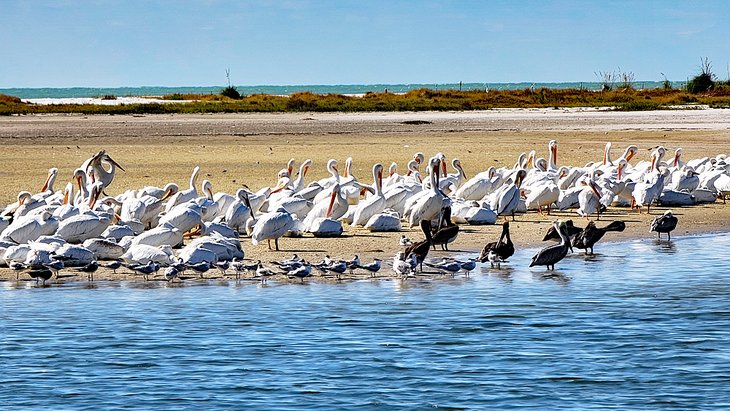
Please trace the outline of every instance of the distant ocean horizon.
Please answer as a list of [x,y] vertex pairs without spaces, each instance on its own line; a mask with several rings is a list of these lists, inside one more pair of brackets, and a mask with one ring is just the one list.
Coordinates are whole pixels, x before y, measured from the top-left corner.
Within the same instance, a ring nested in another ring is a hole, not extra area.
[[[407,84],[358,84],[336,85],[257,85],[253,86],[239,85],[235,86],[239,92],[246,95],[253,94],[288,95],[299,92],[311,92],[317,94],[340,94],[353,95],[364,94],[368,92],[382,92],[386,90],[395,93],[403,93],[416,89],[425,88],[439,90],[516,90],[532,88],[600,90],[602,82],[520,82],[518,83],[429,83]],[[24,99],[61,98],[90,98],[108,95],[120,97],[153,96],[162,96],[172,94],[218,94],[224,86],[140,86],[138,87],[99,87],[41,88],[0,88],[0,94],[12,95]],[[655,81],[636,81],[632,83],[636,89],[650,89],[663,87],[663,82]],[[679,86],[681,82],[673,82],[674,87]]]

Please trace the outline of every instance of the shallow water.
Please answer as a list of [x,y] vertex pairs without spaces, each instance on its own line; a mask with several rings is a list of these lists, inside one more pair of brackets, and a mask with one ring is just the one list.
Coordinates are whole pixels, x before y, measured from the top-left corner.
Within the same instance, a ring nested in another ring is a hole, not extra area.
[[554,274],[526,268],[534,249],[519,251],[501,271],[480,268],[468,278],[439,278],[427,281],[380,280],[335,284],[186,283],[181,286],[143,283],[79,283],[47,288],[31,288],[27,283],[0,282],[0,402],[5,409],[124,408],[173,409],[248,408],[372,409],[412,408],[657,409],[730,408],[730,275],[728,271],[730,235],[681,238],[662,244],[651,240],[597,245],[595,258],[575,254],[558,264]]

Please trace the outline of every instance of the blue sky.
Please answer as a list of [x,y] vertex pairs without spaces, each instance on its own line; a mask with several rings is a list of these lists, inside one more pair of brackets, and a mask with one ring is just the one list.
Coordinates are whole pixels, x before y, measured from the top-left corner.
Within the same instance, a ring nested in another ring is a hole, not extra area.
[[730,5],[725,1],[548,1],[468,1],[334,0],[330,1],[118,0],[0,0],[0,87],[84,87],[225,85],[225,69],[230,67],[232,83],[242,85],[506,82],[598,81],[595,73],[619,70],[633,73],[637,80],[661,80],[663,72],[670,80],[683,80],[698,71],[701,57],[709,57],[719,78],[727,79],[730,56]]

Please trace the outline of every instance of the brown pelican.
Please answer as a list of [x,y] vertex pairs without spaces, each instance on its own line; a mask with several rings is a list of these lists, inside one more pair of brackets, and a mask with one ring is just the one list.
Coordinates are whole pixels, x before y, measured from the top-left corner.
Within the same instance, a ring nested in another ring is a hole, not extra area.
[[[582,232],[582,228],[575,227],[573,221],[569,219],[565,221],[566,228],[568,236],[572,237],[581,232]],[[560,236],[555,228],[551,226],[546,233],[542,240],[542,241],[553,240],[560,240]]]
[[593,255],[593,247],[604,235],[607,231],[624,231],[625,227],[625,223],[622,221],[614,221],[606,226],[600,228],[596,227],[595,223],[592,221],[588,223],[587,227],[576,235],[573,240],[572,245],[573,247],[586,250],[586,254],[589,254],[588,251],[590,249],[590,255]]
[[502,226],[502,232],[498,241],[486,244],[480,254],[478,259],[481,263],[488,261],[490,253],[496,254],[500,261],[504,261],[511,257],[514,253],[514,246],[510,238],[509,227],[509,222],[505,221]]
[[555,263],[559,262],[566,256],[569,249],[572,251],[570,241],[566,232],[565,224],[557,221],[552,224],[558,232],[561,238],[561,242],[559,244],[551,245],[542,249],[533,257],[529,267],[541,265],[546,266],[548,270],[555,270]]
[[432,245],[434,250],[436,249],[436,245],[440,245],[443,250],[448,251],[448,243],[453,242],[459,233],[459,227],[451,221],[451,206],[445,206],[442,210],[439,226],[432,234]]
[[655,217],[651,224],[650,232],[656,231],[658,234],[658,238],[661,238],[661,233],[667,233],[668,237],[668,240],[671,240],[671,232],[675,229],[678,222],[677,217],[672,214],[671,210],[667,210],[662,216]]
[[422,241],[414,243],[407,247],[404,253],[405,257],[405,260],[409,260],[411,256],[415,256],[417,262],[420,266],[422,272],[423,270],[423,262],[428,254],[432,242],[431,229],[431,224],[430,220],[421,220],[420,225],[425,237],[426,238]]

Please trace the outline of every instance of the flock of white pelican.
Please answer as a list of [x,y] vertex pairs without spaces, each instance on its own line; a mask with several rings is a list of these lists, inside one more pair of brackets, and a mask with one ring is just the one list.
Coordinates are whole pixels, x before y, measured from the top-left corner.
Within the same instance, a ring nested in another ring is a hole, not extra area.
[[[295,174],[293,158],[278,174],[276,184],[254,191],[244,186],[235,193],[214,192],[208,179],[198,185],[199,167],[193,169],[187,189],[171,182],[163,187],[146,186],[111,197],[105,194],[121,167],[104,149],[92,156],[73,172],[71,180],[61,191],[54,187],[60,171],[53,167],[38,193],[24,191],[0,213],[0,264],[44,281],[68,266],[92,274],[99,265],[116,270],[123,265],[146,277],[159,274],[172,281],[188,269],[201,274],[214,267],[225,273],[231,267],[238,277],[244,270],[262,278],[277,272],[259,262],[245,263],[240,237],[247,236],[254,246],[265,241],[278,251],[280,238],[301,236],[336,237],[343,233],[345,224],[373,231],[399,231],[406,227],[420,226],[425,240],[406,244],[393,260],[392,270],[399,275],[411,276],[425,263],[442,272],[470,272],[479,260],[497,267],[514,253],[507,220],[530,210],[549,214],[552,209],[574,209],[579,216],[600,218],[602,210],[614,205],[650,210],[652,204],[682,206],[713,202],[730,194],[730,162],[725,155],[683,161],[681,148],[668,158],[664,146],[652,148],[650,158],[631,164],[639,149],[635,146],[626,147],[619,159],[613,159],[609,142],[601,160],[581,166],[558,165],[558,143],[553,140],[548,143],[548,158],[539,158],[535,151],[521,154],[512,167],[491,167],[468,179],[458,158],[450,161],[453,171],[448,173],[446,156],[440,152],[427,160],[424,154],[416,153],[401,175],[393,162],[385,175],[382,163],[372,165],[372,183],[357,179],[352,172],[352,158],[348,158],[342,173],[338,162],[332,158],[325,165],[330,177],[307,183],[305,179],[313,161],[305,160]],[[501,239],[486,245],[479,258],[460,261],[445,259],[439,262],[424,261],[429,248],[440,245],[445,251],[458,235],[458,224],[495,224],[499,215],[505,217]],[[532,265],[552,266],[574,246],[592,252],[593,246],[607,231],[622,231],[625,225],[619,221],[600,228],[593,221],[583,230],[577,229],[568,221],[555,223],[552,233],[561,242],[546,248],[533,258]],[[361,269],[376,272],[381,268],[380,259],[366,265],[358,261],[334,261],[327,258],[317,265],[297,258],[277,264],[275,269],[301,279],[312,274],[312,268],[339,275],[348,270]],[[652,222],[652,232],[669,233],[678,221],[669,211]]]

